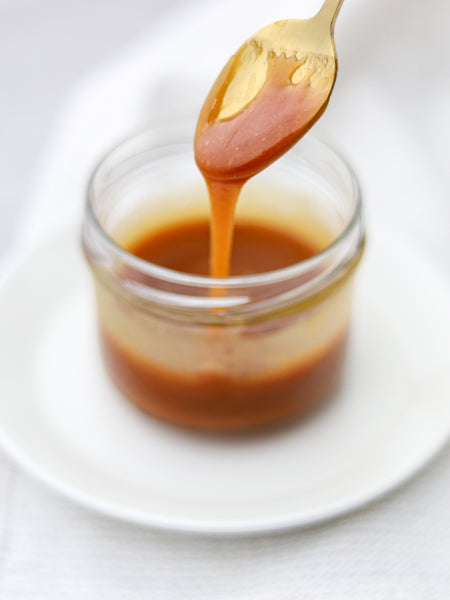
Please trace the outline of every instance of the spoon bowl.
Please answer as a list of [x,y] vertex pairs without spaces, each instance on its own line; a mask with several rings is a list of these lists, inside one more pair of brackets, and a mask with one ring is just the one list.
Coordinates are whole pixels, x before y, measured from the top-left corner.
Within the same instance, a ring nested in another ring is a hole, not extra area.
[[279,21],[263,28],[246,41],[227,63],[214,84],[201,110],[196,133],[196,160],[203,174],[211,179],[244,181],[264,168],[288,149],[312,126],[325,110],[336,79],[337,61],[334,40],[334,25],[343,0],[325,0],[321,9],[314,17],[304,20],[289,20]]

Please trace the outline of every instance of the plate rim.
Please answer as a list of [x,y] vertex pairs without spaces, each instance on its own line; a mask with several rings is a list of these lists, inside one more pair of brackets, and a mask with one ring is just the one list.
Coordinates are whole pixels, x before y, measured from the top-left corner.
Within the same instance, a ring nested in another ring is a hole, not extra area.
[[[201,520],[197,518],[178,518],[160,514],[156,510],[150,513],[145,510],[121,506],[116,502],[109,502],[66,481],[60,481],[58,477],[28,455],[26,450],[16,443],[0,420],[0,445],[7,454],[28,473],[34,478],[65,498],[97,513],[126,522],[159,530],[189,534],[223,536],[261,535],[281,531],[306,528],[328,522],[362,509],[392,493],[420,474],[427,465],[444,449],[450,438],[450,421],[446,430],[429,444],[427,452],[423,452],[419,460],[409,460],[407,466],[402,468],[400,475],[392,475],[381,486],[376,482],[361,494],[342,501],[334,502],[330,507],[311,510],[290,511],[282,516],[261,517],[256,519],[230,519],[220,521],[209,518]],[[22,269],[38,260],[39,250],[43,251],[47,246],[66,245],[66,252],[76,237],[73,227],[69,227],[55,235],[49,236],[32,252],[28,253],[0,282],[0,298],[10,282],[20,276]],[[445,285],[450,298],[450,284],[435,263],[430,262],[434,270],[433,276],[437,275]],[[415,256],[420,255],[426,265],[429,260],[413,247]],[[408,249],[412,246],[410,242],[406,241]]]
[[304,529],[328,523],[363,509],[398,491],[405,485],[420,475],[445,447],[449,441],[449,433],[439,439],[430,453],[422,458],[420,463],[412,464],[401,478],[392,477],[385,485],[363,494],[359,498],[335,504],[329,511],[309,511],[307,518],[295,512],[286,516],[252,521],[244,523],[229,521],[224,524],[213,520],[200,522],[190,519],[176,519],[161,515],[150,516],[143,511],[117,507],[114,503],[109,503],[96,498],[60,481],[35,464],[5,435],[0,427],[0,447],[36,481],[42,483],[50,490],[60,495],[64,498],[97,514],[136,525],[161,531],[192,535],[222,537],[261,536],[273,533]]

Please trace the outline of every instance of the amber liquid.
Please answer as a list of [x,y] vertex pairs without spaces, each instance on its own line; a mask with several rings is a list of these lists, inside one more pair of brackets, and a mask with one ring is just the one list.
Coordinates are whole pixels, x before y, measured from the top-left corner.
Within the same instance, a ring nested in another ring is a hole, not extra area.
[[[213,430],[246,429],[281,421],[315,407],[337,381],[344,357],[346,341],[345,333],[336,338],[324,349],[298,364],[291,364],[268,374],[244,374],[238,377],[199,366],[195,373],[177,371],[154,363],[135,352],[126,349],[103,328],[101,335],[103,351],[109,372],[119,389],[138,406],[146,412],[172,422],[188,426]],[[231,275],[238,275],[263,272],[290,266],[315,254],[316,249],[294,236],[274,228],[245,222],[237,222],[231,264]],[[171,227],[136,239],[127,246],[128,251],[155,264],[188,273],[207,275],[209,271],[209,222],[205,220]],[[253,333],[255,359],[264,349],[261,343],[267,333],[262,331]],[[214,326],[214,336],[220,340],[221,326]],[[173,352],[177,353],[178,349],[174,343]]]
[[[301,240],[276,229],[255,224],[235,222],[235,208],[241,188],[248,179],[263,169],[295,143],[321,114],[326,106],[326,98],[319,93],[313,94],[307,85],[293,85],[291,79],[299,64],[297,59],[271,58],[266,82],[254,101],[237,115],[224,121],[217,118],[227,81],[233,76],[231,67],[226,67],[212,89],[200,114],[195,141],[196,160],[208,187],[211,204],[211,222],[186,223],[135,240],[126,248],[133,254],[164,267],[184,272],[223,278],[233,275],[245,275],[265,272],[293,265],[314,255],[317,250]],[[152,362],[143,355],[126,349],[103,328],[102,335],[103,350],[110,375],[122,391],[142,409],[154,415],[180,424],[209,429],[239,429],[265,425],[286,419],[311,408],[324,398],[337,380],[342,365],[346,340],[346,331],[331,338],[328,345],[322,344],[317,351],[287,365],[275,355],[269,373],[240,370],[238,375],[203,365],[192,364],[194,372],[177,370]],[[266,332],[256,332],[248,325],[236,329],[244,335],[252,334],[254,342],[244,356],[239,355],[244,367],[258,361],[258,353],[266,353],[270,358],[275,351]],[[225,324],[213,328],[215,343],[223,340],[218,358],[230,342],[238,345],[242,339],[229,337]],[[270,323],[271,328],[290,328],[286,323]],[[297,345],[295,330],[288,343]],[[215,352],[213,343],[208,350],[210,354]],[[174,342],[173,353],[178,352]]]
[[[268,227],[264,225],[237,221],[234,227],[234,234],[229,273],[232,276],[248,275],[267,272],[296,264],[316,254],[316,250],[312,245],[279,229]],[[127,248],[129,252],[152,263],[174,270],[197,275],[207,276],[210,272],[210,225],[208,220],[202,220],[171,227],[133,241]]]
[[214,277],[228,277],[233,242],[234,212],[242,186],[252,177],[282,155],[302,137],[325,110],[327,103],[327,93],[323,90],[315,90],[306,82],[294,85],[291,78],[301,63],[295,57],[273,56],[268,59],[266,81],[254,100],[231,118],[222,120],[218,118],[225,91],[230,80],[234,77],[232,57],[214,84],[200,112],[194,144],[196,162],[205,179],[209,191],[211,208],[211,250],[210,274]]
[[[112,379],[124,394],[146,413],[183,426],[219,431],[233,430],[246,430],[278,423],[309,412],[325,400],[338,381],[345,355],[347,335],[342,335],[321,355],[276,375],[236,378],[213,372],[191,375],[160,367],[126,351],[103,330],[101,334],[102,348],[107,368]],[[257,340],[255,340],[255,352],[257,352]]]

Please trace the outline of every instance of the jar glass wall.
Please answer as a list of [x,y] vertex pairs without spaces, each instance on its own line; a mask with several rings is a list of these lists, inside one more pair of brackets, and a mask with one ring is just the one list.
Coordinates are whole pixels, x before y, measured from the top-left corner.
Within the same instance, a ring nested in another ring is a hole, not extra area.
[[100,339],[105,365],[113,381],[123,394],[147,413],[181,425],[216,430],[246,429],[286,420],[310,410],[330,397],[343,367],[350,322],[353,274],[361,256],[364,240],[360,194],[355,178],[339,156],[309,135],[279,161],[246,184],[238,203],[236,220],[274,226],[312,244],[318,250],[315,256],[292,266],[266,273],[217,280],[170,270],[140,259],[126,250],[132,240],[168,226],[210,217],[206,188],[194,162],[192,146],[193,124],[179,125],[145,132],[124,142],[105,157],[93,174],[89,187],[83,231],[83,246],[95,280]]

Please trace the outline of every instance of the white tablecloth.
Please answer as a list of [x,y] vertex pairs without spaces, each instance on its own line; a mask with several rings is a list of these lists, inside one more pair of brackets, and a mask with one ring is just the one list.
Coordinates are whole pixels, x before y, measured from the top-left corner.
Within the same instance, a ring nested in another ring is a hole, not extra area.
[[[220,538],[171,534],[117,522],[78,506],[40,485],[0,451],[0,598],[7,600],[105,598],[109,600],[142,598],[291,599],[441,599],[450,597],[450,454],[447,448],[427,469],[395,494],[346,518],[306,530],[260,537]],[[316,130],[344,152],[358,172],[365,194],[369,226],[372,216],[387,221],[415,239],[434,260],[450,273],[448,138],[450,131],[450,82],[448,78],[450,6],[446,0],[425,3],[347,0],[337,25],[340,72],[332,103]],[[249,33],[279,18],[311,15],[320,2],[286,0],[281,6],[262,0],[255,15],[251,0],[232,1],[225,5],[188,5],[170,16],[175,23],[163,22],[102,67],[91,73],[74,89],[58,117],[28,201],[26,213],[1,264],[3,274],[12,268],[17,257],[66,222],[80,222],[86,179],[95,161],[113,142],[146,123],[195,114],[219,66]],[[219,34],[208,30],[211,24],[220,25]]]

